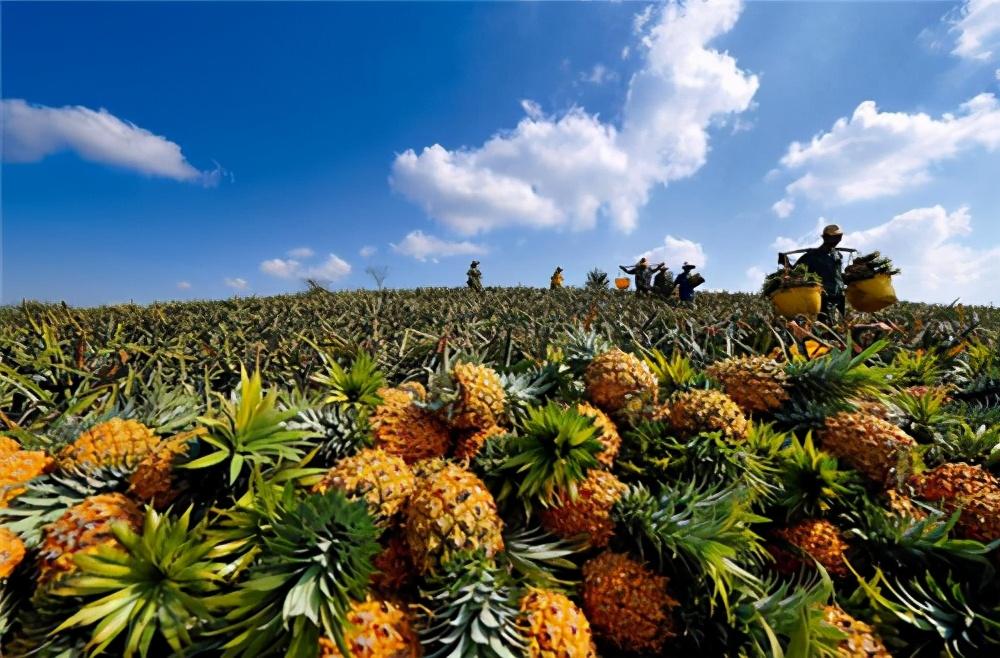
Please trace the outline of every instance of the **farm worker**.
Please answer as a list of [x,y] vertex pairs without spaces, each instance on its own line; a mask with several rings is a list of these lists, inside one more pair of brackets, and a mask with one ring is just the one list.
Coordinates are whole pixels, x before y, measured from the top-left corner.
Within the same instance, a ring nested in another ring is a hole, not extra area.
[[661,263],[652,271],[656,272],[653,282],[653,291],[656,295],[665,299],[669,297],[672,292],[674,287],[672,274],[670,270],[666,267],[665,263]]
[[563,282],[563,276],[562,274],[563,270],[561,267],[557,267],[554,272],[550,279],[550,289],[558,289],[562,288]]
[[842,255],[836,248],[842,239],[843,235],[842,231],[838,225],[830,224],[823,229],[821,246],[809,249],[797,260],[796,265],[805,265],[809,271],[817,275],[821,278],[823,286],[823,314],[829,318],[833,309],[837,308],[842,316],[845,312],[845,289],[842,277]]
[[467,272],[467,283],[468,287],[478,292],[482,292],[483,288],[481,280],[482,274],[478,268],[479,262],[474,260],[471,264],[470,268]]
[[652,272],[648,265],[646,257],[642,257],[633,267],[619,266],[622,271],[635,276],[635,282],[637,294],[648,294],[651,290],[651,286]]
[[691,283],[691,278],[690,274],[696,267],[695,265],[685,262],[682,267],[682,273],[677,276],[675,283],[679,289],[679,297],[681,301],[686,302],[693,301],[695,294],[695,288]]

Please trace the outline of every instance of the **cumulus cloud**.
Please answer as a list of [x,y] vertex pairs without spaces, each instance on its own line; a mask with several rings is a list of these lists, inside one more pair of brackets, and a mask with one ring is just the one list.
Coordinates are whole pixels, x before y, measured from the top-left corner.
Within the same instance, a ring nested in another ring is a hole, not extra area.
[[861,102],[850,118],[839,118],[830,131],[816,136],[808,143],[793,142],[780,162],[784,172],[798,177],[786,187],[786,201],[801,196],[843,203],[895,195],[931,180],[931,167],[977,148],[992,151],[1000,147],[1000,104],[992,93],[983,93],[962,104],[957,114],[947,113],[936,119],[924,113],[881,112],[873,101]]
[[598,85],[619,80],[619,74],[615,71],[600,63],[596,63],[591,70],[584,72],[580,74],[580,81],[588,83]]
[[703,268],[708,260],[701,244],[687,239],[677,238],[671,235],[667,235],[664,240],[664,244],[641,254],[639,257],[646,257],[650,263],[666,262],[667,266],[677,270],[685,261]]
[[224,282],[226,286],[233,288],[237,290],[243,290],[247,288],[248,282],[244,279],[236,277],[238,278],[225,278]]
[[192,286],[190,282],[186,281],[181,281],[176,284],[176,285],[178,289],[183,290],[187,290],[191,289]]
[[369,258],[377,253],[377,247],[367,245],[362,247],[359,251],[359,255],[363,258]]
[[[903,273],[893,281],[898,293],[905,299],[946,303],[958,298],[967,303],[1000,303],[1000,291],[995,284],[1000,276],[1000,245],[982,245],[973,240],[972,218],[968,207],[962,206],[950,212],[939,205],[909,210],[871,228],[846,233],[841,245],[855,248],[864,253],[876,250],[892,258]],[[779,251],[816,246],[821,227],[829,221],[821,217],[811,234],[796,238],[782,237],[776,240],[774,246]]]
[[271,276],[286,279],[315,279],[327,281],[336,281],[348,275],[352,271],[351,264],[331,252],[323,263],[312,265],[304,264],[299,260],[292,258],[286,259],[276,258],[263,261],[260,265],[260,271]]
[[1000,0],[967,0],[959,11],[957,19],[953,23],[951,29],[957,34],[955,46],[952,53],[962,58],[985,61],[996,58],[1000,52]]
[[72,151],[85,160],[131,170],[145,175],[208,185],[215,185],[224,173],[220,168],[201,172],[187,161],[179,145],[134,124],[118,118],[102,108],[96,111],[82,106],[68,106],[56,108],[30,104],[20,99],[6,99],[1,101],[3,124],[3,159],[8,162],[24,163],[40,161],[46,157],[62,151]]
[[437,258],[461,255],[480,255],[487,252],[486,246],[468,241],[447,241],[431,235],[427,235],[418,229],[408,233],[399,244],[390,244],[395,252],[412,257],[419,261],[424,262],[429,259],[436,262]]
[[401,153],[395,159],[390,180],[394,189],[424,208],[426,213],[460,234],[471,235],[510,226],[592,228],[600,215],[608,217],[619,230],[631,232],[652,188],[693,175],[707,160],[710,126],[749,109],[758,86],[758,78],[738,68],[735,58],[707,46],[713,39],[732,29],[742,9],[738,0],[715,0],[645,10],[636,20],[643,64],[630,80],[619,128],[578,107],[557,116],[546,116],[536,102],[522,102],[526,115],[513,130],[498,133],[480,146],[450,150],[438,144]]
[[289,257],[299,259],[307,259],[313,257],[315,254],[314,250],[308,247],[299,247],[290,250],[286,253]]
[[789,217],[794,210],[795,205],[793,200],[789,198],[785,198],[775,202],[772,206],[772,210],[778,217],[783,219]]

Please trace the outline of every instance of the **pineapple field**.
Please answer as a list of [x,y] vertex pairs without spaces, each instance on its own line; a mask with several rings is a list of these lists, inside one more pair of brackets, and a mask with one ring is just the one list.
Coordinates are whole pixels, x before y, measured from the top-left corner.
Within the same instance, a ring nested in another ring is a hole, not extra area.
[[72,658],[97,655],[334,658],[855,657],[1000,656],[1000,308],[897,304],[878,314],[855,314],[839,325],[780,319],[760,295],[705,293],[692,305],[676,305],[615,290],[504,288],[311,292],[280,297],[79,309],[33,302],[0,310],[0,655]]

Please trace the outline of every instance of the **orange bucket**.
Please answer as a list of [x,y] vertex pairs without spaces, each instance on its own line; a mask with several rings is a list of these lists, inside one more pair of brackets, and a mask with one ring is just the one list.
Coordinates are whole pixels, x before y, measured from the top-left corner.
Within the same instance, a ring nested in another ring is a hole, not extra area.
[[630,284],[630,279],[626,277],[619,277],[615,279],[615,285],[617,289],[621,290],[625,290],[629,288]]

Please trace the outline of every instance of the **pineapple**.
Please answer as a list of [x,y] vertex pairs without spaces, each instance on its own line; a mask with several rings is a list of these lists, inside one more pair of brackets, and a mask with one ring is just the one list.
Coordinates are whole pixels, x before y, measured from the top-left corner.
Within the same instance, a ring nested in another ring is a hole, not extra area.
[[918,507],[909,497],[894,490],[889,490],[886,492],[887,500],[887,509],[897,516],[906,517],[915,520],[920,520],[926,518],[926,512]]
[[479,429],[469,430],[460,434],[455,446],[454,455],[455,459],[466,462],[472,460],[480,451],[488,439],[506,434],[506,430],[497,425],[493,425],[484,429]]
[[21,445],[14,439],[4,436],[0,436],[0,458],[12,454],[21,450]]
[[733,358],[713,364],[705,371],[707,375],[721,384],[725,392],[747,413],[768,413],[780,408],[789,398],[783,366],[772,359],[762,356],[747,356],[738,358]]
[[455,398],[447,408],[447,416],[452,427],[462,430],[483,429],[499,423],[503,418],[505,406],[505,392],[502,381],[497,372],[488,366],[470,363],[459,363],[452,369],[450,376],[454,389]]
[[523,632],[528,644],[528,658],[596,658],[596,651],[591,634],[589,622],[577,605],[561,593],[540,589],[532,589],[521,599],[520,607],[523,617]]
[[771,546],[771,551],[776,560],[776,567],[780,573],[793,574],[812,564],[811,559],[803,559],[802,553],[820,563],[828,573],[838,577],[846,577],[850,575],[844,555],[849,547],[843,539],[840,530],[828,521],[820,519],[807,519],[792,526],[778,530],[775,534],[782,540],[788,544],[791,550],[776,546]]
[[9,577],[24,559],[26,550],[24,544],[18,536],[6,528],[0,526],[0,582]]
[[6,441],[11,441],[5,438],[4,452],[0,452],[0,508],[6,507],[12,499],[24,492],[24,488],[19,486],[39,476],[50,472],[55,466],[55,462],[44,451],[28,451],[20,449],[20,445],[14,444],[12,451]]
[[410,585],[413,579],[413,564],[408,546],[402,532],[394,530],[381,539],[381,550],[372,561],[376,571],[371,578],[371,586],[373,590],[387,597],[393,597],[397,596]]
[[684,437],[690,437],[701,433],[720,432],[725,439],[731,442],[741,442],[748,436],[749,424],[740,407],[725,393],[709,389],[692,389],[677,393],[672,399],[669,405],[670,423],[673,428]]
[[406,507],[405,534],[417,570],[425,574],[433,572],[459,552],[483,550],[488,558],[503,550],[502,525],[494,499],[480,479],[470,471],[452,463],[440,462],[417,483],[417,488]]
[[190,433],[160,443],[141,461],[129,479],[129,493],[139,500],[147,503],[159,510],[165,509],[174,501],[181,492],[181,483],[175,472],[175,463],[188,455],[190,448]]
[[575,498],[564,492],[558,495],[555,504],[541,512],[540,517],[543,526],[550,532],[564,538],[586,535],[593,546],[603,547],[608,545],[614,532],[615,523],[611,515],[612,509],[627,488],[617,477],[606,471],[594,468],[589,470],[586,477],[577,487],[577,494]]
[[963,463],[949,463],[937,467],[912,478],[911,482],[917,497],[929,501],[942,503],[948,511],[963,508],[956,526],[963,537],[988,543],[1000,538],[1000,481],[980,466]]
[[590,560],[583,567],[583,608],[590,623],[597,634],[623,651],[632,652],[659,653],[668,638],[674,635],[671,610],[679,604],[667,594],[667,578],[652,571],[625,555],[608,551]]
[[42,583],[49,582],[57,577],[77,570],[73,556],[82,553],[93,553],[98,546],[118,543],[112,532],[112,525],[120,521],[134,530],[141,529],[143,522],[143,515],[136,504],[121,494],[109,493],[90,497],[66,511],[59,519],[45,528],[45,533],[39,549],[39,578]]
[[132,468],[148,455],[160,442],[159,438],[152,430],[136,420],[128,419],[114,418],[97,425],[81,434],[77,439],[63,449],[58,456],[60,468],[67,469],[82,466],[112,466],[124,468]]
[[848,636],[839,643],[837,649],[837,658],[893,658],[871,626],[852,617],[838,606],[834,605],[825,605],[823,609],[823,618],[826,623],[838,629]]
[[314,491],[321,493],[333,488],[343,491],[350,500],[364,499],[373,516],[380,525],[388,525],[401,509],[414,491],[416,479],[411,470],[402,458],[376,448],[364,450],[353,456],[344,458],[326,473],[322,480],[315,485]]
[[864,475],[877,483],[886,484],[897,468],[901,460],[906,459],[915,446],[915,441],[908,435],[893,424],[862,412],[840,412],[827,418],[817,435],[824,450],[839,458]]
[[319,658],[418,658],[423,654],[417,635],[414,631],[409,616],[405,610],[387,601],[370,598],[363,602],[354,602],[346,616],[347,629],[343,637],[351,653],[345,657],[338,648],[336,642],[325,637],[319,639]]
[[451,439],[448,429],[433,413],[415,404],[410,393],[401,389],[385,388],[378,391],[382,400],[370,419],[376,447],[382,448],[388,453],[401,456],[408,465],[420,460],[444,456],[448,451]]
[[614,414],[624,409],[629,401],[655,401],[658,389],[658,381],[646,363],[632,354],[627,354],[616,347],[594,358],[586,368],[585,379],[587,396],[594,404],[606,412]]
[[408,392],[416,400],[422,402],[426,401],[427,397],[427,391],[423,384],[417,381],[409,381],[400,384],[397,388]]
[[595,426],[599,429],[598,441],[602,444],[603,449],[597,456],[598,461],[609,469],[613,464],[621,445],[621,438],[613,421],[601,410],[585,402],[577,405],[577,411],[583,416],[592,418]]

